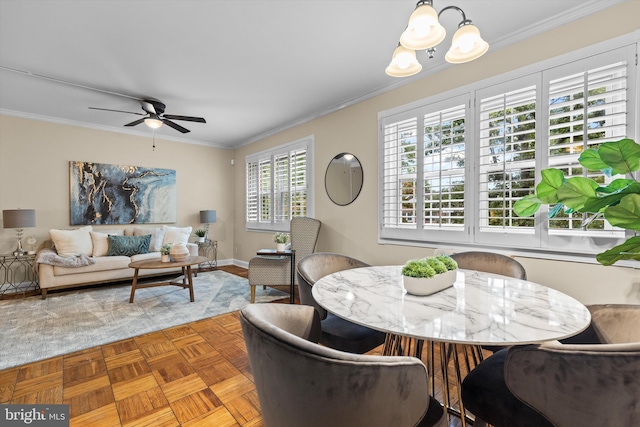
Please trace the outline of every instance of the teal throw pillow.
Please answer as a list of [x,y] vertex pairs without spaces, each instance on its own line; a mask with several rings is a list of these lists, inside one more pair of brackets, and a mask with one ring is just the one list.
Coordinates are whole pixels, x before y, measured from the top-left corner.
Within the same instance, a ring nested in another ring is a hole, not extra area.
[[107,256],[132,256],[132,255],[148,253],[150,244],[151,235],[137,236],[128,236],[108,235],[108,249]]

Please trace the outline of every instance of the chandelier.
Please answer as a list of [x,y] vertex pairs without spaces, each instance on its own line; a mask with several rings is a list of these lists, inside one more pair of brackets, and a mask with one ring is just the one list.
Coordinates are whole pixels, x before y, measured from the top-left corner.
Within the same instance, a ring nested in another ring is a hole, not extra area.
[[391,62],[385,71],[388,75],[396,77],[407,77],[421,72],[422,66],[416,59],[416,50],[426,50],[429,58],[433,58],[437,45],[443,41],[446,35],[446,30],[439,22],[440,15],[447,10],[457,10],[462,16],[462,20],[453,36],[451,46],[445,56],[445,60],[450,63],[457,64],[472,61],[486,53],[489,47],[488,43],[481,38],[479,30],[466,16],[463,10],[456,6],[447,6],[438,13],[433,7],[433,0],[420,0],[410,17],[407,27],[401,36],[398,46],[393,53]]

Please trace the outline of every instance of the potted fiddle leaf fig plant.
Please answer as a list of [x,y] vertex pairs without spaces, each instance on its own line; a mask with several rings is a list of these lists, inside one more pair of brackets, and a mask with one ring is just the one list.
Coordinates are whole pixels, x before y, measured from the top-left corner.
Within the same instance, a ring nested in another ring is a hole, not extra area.
[[524,197],[514,204],[514,212],[518,215],[524,217],[532,216],[544,204],[550,205],[548,217],[553,218],[561,212],[572,213],[585,213],[590,215],[582,224],[587,227],[595,218],[602,217],[613,226],[635,231],[634,235],[621,244],[613,247],[597,255],[596,260],[603,265],[611,265],[621,260],[633,260],[640,261],[640,227],[640,182],[634,178],[634,173],[640,169],[640,144],[630,139],[626,138],[616,141],[603,143],[596,149],[587,149],[579,157],[579,163],[585,168],[591,170],[601,170],[606,176],[623,175],[625,177],[615,179],[607,185],[602,185],[594,179],[577,176],[567,178],[561,170],[552,168],[542,170],[542,181],[537,185],[534,193]]
[[290,234],[279,232],[274,235],[274,241],[276,244],[276,249],[278,252],[282,252],[285,250],[286,244],[289,240],[289,235]]
[[450,257],[446,255],[437,255],[439,256],[412,260],[408,261],[403,267],[401,271],[403,278],[403,285],[407,293],[414,295],[429,295],[452,286],[455,283],[457,275],[457,263]]

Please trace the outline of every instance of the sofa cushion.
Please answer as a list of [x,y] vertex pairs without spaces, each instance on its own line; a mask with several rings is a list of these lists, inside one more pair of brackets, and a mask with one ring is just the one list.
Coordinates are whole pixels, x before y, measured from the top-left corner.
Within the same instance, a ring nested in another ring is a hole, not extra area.
[[92,230],[92,226],[87,226],[76,229],[68,230],[50,229],[50,235],[59,256],[78,256],[82,255],[91,256],[93,252],[93,245],[90,233]]
[[149,248],[149,252],[159,252],[162,245],[165,233],[165,229],[160,227],[150,228],[135,227],[133,231],[133,235],[136,236],[150,235],[151,237]]
[[131,258],[131,262],[146,260],[152,260],[150,259],[160,260],[161,256],[160,252],[150,252],[148,253],[132,255]]
[[130,256],[142,253],[148,253],[151,235],[137,236],[122,236],[108,235],[109,247],[107,256]]
[[164,225],[163,228],[165,230],[165,234],[163,240],[163,244],[170,244],[181,243],[186,244],[191,234],[192,228],[191,226],[185,227],[173,227]]
[[55,276],[60,276],[77,274],[98,272],[110,270],[127,269],[131,259],[130,257],[122,256],[114,256],[108,257],[95,257],[95,264],[79,267],[69,267],[53,266],[53,272]]
[[108,232],[99,232],[91,231],[90,234],[92,241],[93,247],[93,251],[92,256],[95,257],[106,256],[109,248],[108,235],[117,235],[122,236],[125,232],[122,230],[112,230]]

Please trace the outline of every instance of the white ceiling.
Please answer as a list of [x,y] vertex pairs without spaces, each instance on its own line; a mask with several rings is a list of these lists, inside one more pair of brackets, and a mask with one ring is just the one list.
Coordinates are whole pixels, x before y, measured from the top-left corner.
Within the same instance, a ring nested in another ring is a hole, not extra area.
[[[138,98],[156,98],[167,104],[166,114],[204,117],[208,123],[176,122],[192,131],[183,135],[165,125],[155,132],[164,138],[230,148],[249,143],[272,133],[449,67],[442,59],[461,16],[456,11],[447,11],[440,18],[448,33],[434,60],[427,60],[424,51],[417,54],[424,70],[410,79],[389,78],[384,72],[416,0],[179,0],[0,0],[0,97],[0,112],[10,114],[150,136],[152,131],[143,124],[130,128],[121,127],[141,116],[88,109],[92,107],[142,112],[136,100],[33,76],[39,75],[70,83]],[[437,11],[452,4],[462,8],[490,44],[490,51],[621,2],[616,0],[434,0]],[[473,62],[456,66],[473,67]]]

